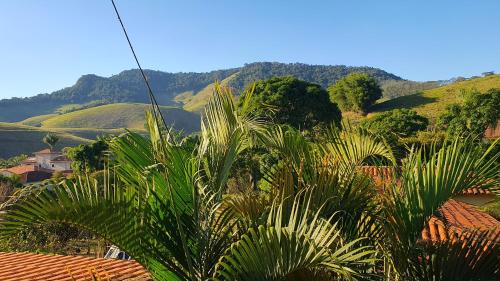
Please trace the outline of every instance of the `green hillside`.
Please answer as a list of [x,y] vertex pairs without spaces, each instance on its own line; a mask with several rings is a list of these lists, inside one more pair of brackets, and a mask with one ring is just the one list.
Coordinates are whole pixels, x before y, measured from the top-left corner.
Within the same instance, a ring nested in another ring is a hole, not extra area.
[[[42,121],[42,128],[81,128],[104,129],[114,129],[125,128],[139,130],[145,130],[145,113],[149,105],[136,103],[117,103],[90,108],[59,115],[54,116]],[[166,120],[169,125],[173,125],[175,128],[184,130],[186,132],[191,132],[199,130],[199,116],[193,113],[183,110],[179,108],[162,106],[162,112]]]
[[[195,112],[200,112],[208,102],[209,98],[213,94],[215,83],[211,83],[203,89],[194,95],[190,96],[189,98],[183,107],[185,110]],[[230,81],[236,77],[238,73],[236,73],[219,82],[224,86],[228,86]],[[176,97],[179,101],[183,96],[181,95],[180,97]]]
[[56,134],[60,139],[56,147],[61,148],[68,146],[73,146],[90,141],[89,139],[78,137],[70,133],[59,130],[54,130],[34,127],[18,124],[0,122],[0,158],[6,158],[21,154],[29,154],[33,152],[38,151],[47,147],[47,145],[42,142],[42,138],[49,132]]
[[57,115],[58,114],[46,114],[44,115],[40,115],[28,118],[22,121],[18,122],[20,124],[29,126],[40,127],[42,122]]
[[[273,62],[259,62],[249,64],[236,68],[199,73],[190,72],[184,73],[170,73],[159,71],[145,70],[146,75],[155,94],[159,104],[169,106],[179,106],[187,103],[192,98],[192,106],[186,106],[197,111],[201,108],[199,104],[204,102],[202,98],[208,96],[203,94],[196,98],[194,93],[200,93],[216,81],[222,81],[226,79],[230,86],[240,90],[249,83],[256,80],[265,79],[275,76],[294,76],[307,81],[319,84],[324,88],[352,72],[367,72],[379,81],[394,80],[403,80],[399,77],[380,69],[369,67],[353,67],[341,65],[310,65],[298,63],[289,64]],[[125,71],[110,77],[101,77],[91,74],[81,76],[74,85],[54,92],[25,98],[14,98],[0,100],[0,121],[7,122],[17,122],[31,117],[55,113],[58,110],[79,107],[97,102],[104,104],[119,103],[149,103],[147,89],[139,71],[135,69]]]
[[[415,94],[401,97],[379,103],[374,106],[371,113],[367,116],[369,117],[375,114],[399,108],[406,108],[415,110],[419,114],[427,117],[433,122],[445,111],[448,105],[455,103],[459,103],[461,98],[461,91],[475,89],[483,92],[493,88],[500,88],[500,74],[485,77],[475,78],[428,90]],[[358,116],[351,114],[346,115],[352,118],[357,118]]]

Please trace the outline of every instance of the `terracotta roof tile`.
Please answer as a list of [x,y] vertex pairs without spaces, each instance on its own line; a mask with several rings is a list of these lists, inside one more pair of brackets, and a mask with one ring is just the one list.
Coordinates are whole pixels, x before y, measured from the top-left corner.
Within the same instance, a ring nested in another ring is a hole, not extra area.
[[49,255],[28,253],[0,253],[0,280],[4,281],[25,280],[91,280],[92,274],[97,275],[105,280],[145,280],[150,280],[149,274],[141,265],[134,261],[130,261],[110,259],[95,259],[86,257],[78,256]]
[[19,165],[21,166],[16,166],[6,169],[5,170],[12,173],[20,175],[25,173],[32,172],[37,170],[37,167],[36,167],[32,165]]
[[40,151],[34,153],[35,155],[38,154],[61,154],[61,152],[56,150],[50,149],[44,149]]
[[422,240],[443,241],[450,239],[455,239],[465,232],[478,230],[481,231],[493,231],[493,233],[500,233],[500,222],[488,214],[480,211],[476,209],[471,205],[453,199],[449,199],[439,210],[437,215],[431,217],[422,232]]

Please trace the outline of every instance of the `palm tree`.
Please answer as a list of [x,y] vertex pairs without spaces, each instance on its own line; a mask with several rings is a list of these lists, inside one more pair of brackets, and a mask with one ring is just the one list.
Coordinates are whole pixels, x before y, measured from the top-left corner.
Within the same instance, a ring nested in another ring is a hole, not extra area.
[[51,150],[53,148],[59,140],[59,136],[58,138],[55,134],[50,133],[46,133],[48,134],[43,137],[43,142],[49,146]]
[[[175,141],[161,119],[156,106],[147,115],[150,134],[149,139],[132,132],[111,141],[110,147],[115,159],[115,173],[117,180],[101,184],[96,180],[84,178],[66,182],[54,191],[42,190],[38,196],[27,196],[9,208],[6,216],[1,222],[1,236],[9,235],[32,223],[66,222],[92,231],[118,246],[147,268],[155,280],[280,280],[294,274],[313,274],[350,277],[363,276],[365,265],[373,263],[373,250],[368,246],[361,246],[360,240],[345,241],[337,224],[330,219],[320,216],[320,210],[312,207],[299,194],[290,206],[285,198],[272,199],[273,204],[260,211],[254,227],[246,228],[244,222],[245,213],[231,207],[226,191],[226,186],[233,163],[242,152],[252,147],[266,132],[266,127],[245,104],[239,109],[230,90],[217,85],[214,95],[207,106],[202,121],[200,143],[194,151],[187,151]],[[267,256],[266,267],[256,266],[253,262],[260,260],[263,256]],[[251,257],[244,253],[247,246],[256,249]],[[239,99],[251,99],[252,92],[245,92]]]
[[[459,243],[428,244],[419,239],[419,234],[427,220],[448,199],[470,186],[479,185],[486,189],[498,185],[498,154],[491,148],[484,153],[469,142],[454,141],[430,152],[415,149],[404,162],[397,182],[384,195],[376,192],[371,179],[359,172],[359,166],[367,164],[397,165],[391,148],[383,139],[344,123],[343,129],[329,128],[319,143],[310,142],[297,130],[262,122],[250,106],[251,91],[241,94],[241,107],[237,107],[232,92],[216,83],[215,92],[205,110],[202,120],[200,142],[194,149],[186,149],[165,125],[157,106],[153,106],[147,116],[150,138],[130,132],[109,142],[113,158],[112,176],[105,181],[85,177],[65,181],[56,189],[27,190],[7,207],[7,213],[0,222],[0,236],[7,237],[32,224],[51,222],[64,222],[93,231],[125,251],[149,270],[155,280],[444,280],[453,276],[453,270],[461,269],[459,277],[482,276],[490,277],[499,272],[491,237],[472,233],[461,241],[474,240],[470,247]],[[263,177],[267,192],[229,194],[227,186],[234,164],[243,153],[257,145],[271,149],[278,154],[280,164],[268,168]]]

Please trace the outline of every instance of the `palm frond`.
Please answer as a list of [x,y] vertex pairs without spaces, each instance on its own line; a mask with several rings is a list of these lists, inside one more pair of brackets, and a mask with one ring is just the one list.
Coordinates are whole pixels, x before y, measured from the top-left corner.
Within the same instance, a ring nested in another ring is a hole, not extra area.
[[215,275],[215,279],[220,280],[285,280],[293,276],[306,274],[310,278],[315,270],[325,270],[332,276],[339,276],[353,279],[364,276],[362,269],[374,262],[372,256],[374,252],[369,246],[359,246],[359,240],[347,242],[342,238],[340,230],[331,221],[320,218],[319,212],[314,213],[309,210],[308,204],[302,206],[301,200],[295,200],[288,218],[284,217],[284,209],[281,203],[272,208],[268,218],[268,223],[255,228],[251,228],[240,240],[233,244],[224,257],[219,261]]

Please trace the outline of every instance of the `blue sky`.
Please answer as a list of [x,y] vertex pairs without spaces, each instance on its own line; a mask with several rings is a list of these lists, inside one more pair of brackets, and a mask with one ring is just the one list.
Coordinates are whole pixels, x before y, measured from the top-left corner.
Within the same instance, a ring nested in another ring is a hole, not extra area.
[[[304,1],[259,1],[179,0],[145,1],[116,0],[143,67],[171,72],[186,71],[203,71],[240,66],[246,63],[258,61],[299,62],[314,64],[341,64],[359,66],[364,65],[378,67],[407,79],[422,81],[444,79],[456,76],[471,76],[486,71],[500,72],[500,0],[485,1],[383,1]],[[29,96],[70,86],[83,74],[93,73],[108,77],[135,66],[109,0],[32,0],[0,1],[0,98]]]

